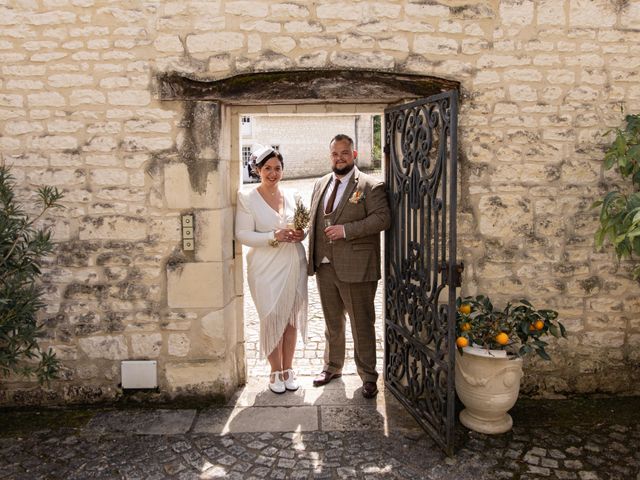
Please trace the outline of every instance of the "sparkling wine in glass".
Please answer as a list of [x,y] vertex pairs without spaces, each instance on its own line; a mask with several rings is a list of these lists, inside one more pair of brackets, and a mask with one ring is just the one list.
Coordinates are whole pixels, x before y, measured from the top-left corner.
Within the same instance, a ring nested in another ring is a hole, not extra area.
[[[324,224],[325,228],[331,226],[333,223],[331,219],[329,218],[325,218],[324,220]],[[328,243],[331,244],[334,242],[330,239],[328,239]]]
[[[286,223],[286,228],[289,230],[293,231],[295,230],[295,226],[293,222],[293,221]],[[290,234],[289,234],[287,235],[292,235]]]

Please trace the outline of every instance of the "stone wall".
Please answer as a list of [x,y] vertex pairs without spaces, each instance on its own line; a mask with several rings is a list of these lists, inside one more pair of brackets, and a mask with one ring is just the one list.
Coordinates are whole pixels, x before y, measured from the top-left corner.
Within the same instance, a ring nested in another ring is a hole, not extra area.
[[281,116],[251,116],[252,122],[251,136],[242,136],[243,146],[255,143],[266,145],[277,145],[285,160],[285,178],[305,178],[323,175],[330,171],[329,142],[337,133],[346,134],[353,138],[358,152],[357,166],[365,169],[371,167],[372,137],[372,115],[312,116]]
[[[626,264],[617,266],[610,252],[593,252],[593,238],[597,217],[589,207],[611,177],[602,173],[603,132],[622,123],[621,106],[627,113],[640,111],[640,31],[640,1],[600,0],[471,0],[352,2],[196,1],[17,0],[0,2],[0,150],[4,164],[10,164],[25,197],[38,185],[51,184],[64,188],[66,210],[55,219],[58,250],[45,269],[47,345],[54,347],[65,366],[61,379],[45,388],[11,379],[0,386],[0,403],[97,401],[118,396],[120,359],[157,358],[161,391],[168,394],[213,392],[227,394],[244,379],[240,263],[234,254],[230,228],[239,174],[237,131],[232,131],[229,108],[206,102],[159,101],[155,78],[170,71],[206,81],[254,71],[314,69],[369,69],[429,75],[461,82],[459,255],[466,263],[463,293],[486,293],[499,302],[525,295],[536,304],[558,308],[571,337],[552,346],[552,363],[532,361],[527,365],[526,388],[530,393],[639,392],[640,294]],[[196,214],[196,252],[182,251],[180,214]]]

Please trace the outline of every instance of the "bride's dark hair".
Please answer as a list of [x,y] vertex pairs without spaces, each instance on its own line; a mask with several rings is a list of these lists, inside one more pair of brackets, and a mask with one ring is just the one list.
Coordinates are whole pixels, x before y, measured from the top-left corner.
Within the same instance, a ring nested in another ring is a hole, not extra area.
[[254,156],[251,157],[251,166],[252,172],[258,175],[258,170],[264,166],[268,160],[275,157],[280,161],[282,168],[284,165],[283,156],[276,149],[270,148],[271,151],[269,152],[262,153],[260,161],[256,163],[256,157]]

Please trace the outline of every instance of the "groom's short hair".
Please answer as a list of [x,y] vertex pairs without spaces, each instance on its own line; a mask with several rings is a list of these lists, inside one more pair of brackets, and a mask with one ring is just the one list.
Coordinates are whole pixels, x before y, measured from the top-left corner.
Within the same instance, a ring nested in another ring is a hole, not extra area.
[[334,142],[346,140],[349,144],[352,150],[354,146],[354,142],[352,138],[345,134],[338,134],[330,141],[330,147]]

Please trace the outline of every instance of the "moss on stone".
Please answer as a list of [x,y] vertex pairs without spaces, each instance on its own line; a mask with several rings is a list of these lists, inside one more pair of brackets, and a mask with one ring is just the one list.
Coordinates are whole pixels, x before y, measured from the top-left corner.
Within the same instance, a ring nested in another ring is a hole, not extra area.
[[46,409],[32,410],[0,409],[0,437],[12,437],[21,435],[32,432],[44,430],[55,430],[63,428],[70,428],[74,429],[84,427],[93,417],[97,411],[88,409]]
[[564,426],[568,427],[576,425],[594,425],[613,418],[616,424],[627,425],[636,425],[640,423],[640,397],[634,396],[626,396],[616,397],[588,395],[589,396],[578,396],[567,399],[551,399],[519,398],[516,404],[510,413],[514,420],[514,425],[525,427]]

